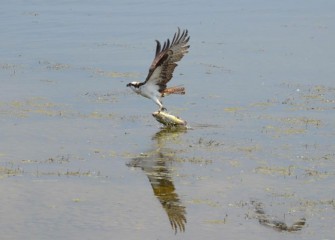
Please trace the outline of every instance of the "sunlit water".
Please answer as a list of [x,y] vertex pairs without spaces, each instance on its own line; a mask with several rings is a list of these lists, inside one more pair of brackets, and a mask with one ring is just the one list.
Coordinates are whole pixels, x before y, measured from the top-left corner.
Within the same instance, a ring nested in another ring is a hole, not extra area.
[[[333,239],[334,230],[335,104],[335,61],[334,1],[226,1],[161,2],[101,1],[8,1],[1,6],[0,112],[1,116],[0,175],[0,227],[1,239],[223,239]],[[171,85],[185,85],[188,93],[184,96],[170,96],[163,101],[170,112],[188,121],[190,130],[164,131],[150,114],[158,109],[153,102],[132,93],[126,86],[127,82],[144,80],[154,54],[155,39],[162,41],[172,37],[178,26],[189,30],[191,49],[177,67]],[[255,210],[255,202],[262,204],[265,218],[280,221],[290,226],[299,219],[306,218],[306,223],[300,231],[288,232],[259,224],[260,217]]]

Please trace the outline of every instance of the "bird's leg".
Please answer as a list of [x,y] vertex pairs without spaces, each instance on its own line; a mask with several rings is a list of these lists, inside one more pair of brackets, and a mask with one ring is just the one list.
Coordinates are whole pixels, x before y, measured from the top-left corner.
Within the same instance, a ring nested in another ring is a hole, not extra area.
[[163,111],[167,111],[167,110],[159,100],[157,97],[155,100],[154,100],[156,104],[160,107],[158,111],[158,112]]

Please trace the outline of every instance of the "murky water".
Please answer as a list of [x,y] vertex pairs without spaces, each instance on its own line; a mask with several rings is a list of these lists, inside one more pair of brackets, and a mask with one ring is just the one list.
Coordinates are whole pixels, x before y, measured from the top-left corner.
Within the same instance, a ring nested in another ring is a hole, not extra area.
[[[102,1],[8,1],[1,6],[0,113],[1,144],[0,149],[0,227],[2,239],[223,239],[332,239],[334,234],[335,122],[335,47],[335,3],[331,1],[251,1],[162,2]],[[169,111],[188,121],[192,129],[171,131],[163,130],[151,115],[158,108],[151,101],[135,95],[125,86],[129,81],[143,81],[154,54],[155,39],[163,40],[174,35],[177,26],[188,29],[191,37],[189,53],[177,67],[172,84],[184,84],[187,90],[186,96],[170,96],[163,100]],[[306,218],[300,230],[290,227]]]

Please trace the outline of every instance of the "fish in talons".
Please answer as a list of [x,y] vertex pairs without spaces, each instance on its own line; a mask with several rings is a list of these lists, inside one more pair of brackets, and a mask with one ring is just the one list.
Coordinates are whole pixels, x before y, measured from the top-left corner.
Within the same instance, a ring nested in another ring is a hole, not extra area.
[[187,126],[187,122],[184,120],[178,117],[168,113],[164,111],[157,111],[153,113],[152,114],[152,115],[157,121],[161,123],[165,126],[168,127],[181,127],[186,128]]

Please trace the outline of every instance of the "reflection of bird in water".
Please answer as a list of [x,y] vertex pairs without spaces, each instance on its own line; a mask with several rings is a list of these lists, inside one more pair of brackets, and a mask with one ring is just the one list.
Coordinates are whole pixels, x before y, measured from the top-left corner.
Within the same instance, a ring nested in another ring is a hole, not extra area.
[[304,218],[299,219],[298,221],[294,223],[290,226],[288,226],[285,222],[274,219],[268,215],[267,215],[263,209],[263,204],[257,201],[251,201],[252,204],[255,208],[256,217],[259,221],[260,224],[269,227],[271,227],[276,230],[280,231],[284,231],[291,232],[300,231],[303,227],[305,225],[306,219]]
[[185,206],[183,206],[180,200],[178,195],[175,191],[175,187],[171,175],[171,169],[168,164],[174,161],[174,152],[168,149],[162,147],[162,142],[165,142],[172,135],[177,137],[180,133],[166,131],[163,130],[157,133],[153,139],[157,141],[158,148],[141,155],[141,156],[132,159],[132,161],[126,165],[133,167],[140,167],[144,171],[148,178],[152,187],[154,193],[157,198],[160,202],[162,206],[167,214],[171,225],[176,234],[178,231],[183,232],[185,231],[186,217],[186,211]]

